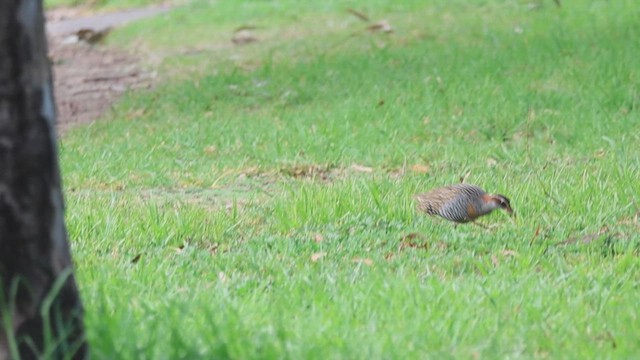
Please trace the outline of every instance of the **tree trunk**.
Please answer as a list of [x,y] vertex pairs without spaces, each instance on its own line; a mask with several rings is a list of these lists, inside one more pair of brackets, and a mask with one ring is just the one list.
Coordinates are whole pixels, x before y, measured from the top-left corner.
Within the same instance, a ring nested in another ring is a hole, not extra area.
[[72,271],[72,267],[63,215],[63,201],[57,155],[55,125],[55,110],[50,63],[48,59],[41,0],[0,0],[0,316],[0,359],[11,358],[31,359],[36,358],[87,358],[87,348],[82,321],[82,308]]

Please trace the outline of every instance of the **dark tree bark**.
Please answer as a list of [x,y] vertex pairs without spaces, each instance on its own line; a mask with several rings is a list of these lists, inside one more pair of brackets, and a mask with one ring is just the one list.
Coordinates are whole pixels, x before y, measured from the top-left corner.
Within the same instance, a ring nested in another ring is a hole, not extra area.
[[48,59],[41,0],[0,0],[0,315],[0,358],[87,358],[87,349],[82,321],[82,307],[72,271],[72,266],[63,215],[63,201],[57,155],[55,127],[55,111],[50,63]]

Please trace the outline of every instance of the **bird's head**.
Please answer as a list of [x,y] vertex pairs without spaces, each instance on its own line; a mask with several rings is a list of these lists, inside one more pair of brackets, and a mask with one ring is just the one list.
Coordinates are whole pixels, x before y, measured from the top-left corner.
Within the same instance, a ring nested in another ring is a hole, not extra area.
[[505,210],[509,215],[514,216],[515,216],[515,214],[510,204],[510,201],[506,196],[498,194],[493,194],[488,196],[487,200],[494,209],[499,208]]

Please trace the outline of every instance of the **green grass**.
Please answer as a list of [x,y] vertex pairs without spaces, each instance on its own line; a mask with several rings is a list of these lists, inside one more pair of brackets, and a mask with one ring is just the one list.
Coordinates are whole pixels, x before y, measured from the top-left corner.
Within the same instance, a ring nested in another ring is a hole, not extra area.
[[[161,84],[150,92],[129,94],[104,121],[74,129],[60,140],[67,202],[67,221],[86,313],[87,330],[95,358],[147,359],[206,358],[631,358],[640,352],[638,325],[639,270],[640,107],[640,11],[634,1],[564,1],[560,10],[550,1],[532,11],[521,1],[316,1],[230,1],[194,2],[167,15],[133,24],[110,35],[111,44],[138,50],[160,74]],[[417,214],[411,196],[433,187],[458,182],[462,178],[510,197],[519,219],[511,223],[502,212],[485,218],[495,229],[453,225]],[[386,18],[394,28],[393,34],[369,33],[366,24],[345,12],[348,7],[364,11],[375,21]],[[233,29],[252,24],[259,42],[244,46],[231,45]],[[606,225],[608,233],[593,237]]]

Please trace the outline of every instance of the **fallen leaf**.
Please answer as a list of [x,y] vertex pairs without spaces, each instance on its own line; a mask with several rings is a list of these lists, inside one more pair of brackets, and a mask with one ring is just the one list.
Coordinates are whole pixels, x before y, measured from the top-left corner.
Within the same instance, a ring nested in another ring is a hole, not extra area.
[[132,264],[136,264],[140,259],[142,255],[142,253],[140,253],[136,255],[131,261]]
[[311,255],[311,261],[316,262],[322,258],[326,255],[326,252],[319,252]]
[[[417,233],[410,233],[410,234],[403,236],[398,250],[400,251],[406,248],[423,249],[428,249],[429,245],[424,235]],[[426,240],[424,242],[418,243],[411,240],[420,239]]]
[[363,263],[369,266],[373,265],[373,261],[371,259],[367,258],[357,258],[357,257],[353,259],[352,258],[352,262],[357,263]]
[[236,32],[235,32],[231,40],[234,44],[239,45],[249,44],[250,43],[257,42],[258,40],[249,29],[242,29]]
[[77,31],[75,35],[77,36],[78,40],[83,41],[89,44],[95,44],[103,41],[106,36],[111,30],[111,28],[105,28],[100,30],[96,30],[87,28],[85,29],[81,29]]
[[216,150],[217,150],[215,145],[211,145],[206,147],[205,147],[203,151],[207,154],[212,154],[216,152]]
[[286,175],[296,178],[316,177],[319,178],[329,178],[331,175],[331,166],[325,165],[312,165],[301,164],[297,165],[293,165],[284,167],[280,169],[280,172]]
[[393,29],[390,24],[388,20],[381,20],[367,27],[367,29],[373,32],[378,32],[389,33],[393,32]]
[[373,168],[356,164],[352,164],[352,169],[358,172],[369,173],[373,172]]
[[416,164],[412,166],[411,169],[413,172],[418,173],[424,174],[430,171],[430,166],[428,165]]
[[422,243],[418,243],[406,241],[404,242],[402,242],[399,247],[399,250],[402,250],[406,248],[421,249],[428,249],[429,246],[427,242]]
[[324,239],[324,237],[320,234],[315,234],[313,237],[314,242],[317,243],[321,243]]
[[352,8],[348,8],[346,11],[351,14],[355,16],[361,20],[367,22],[370,20],[368,16],[365,14]]
[[258,28],[257,26],[253,25],[243,25],[238,27],[233,31],[236,32],[236,33],[244,30],[254,30]]
[[141,117],[145,114],[145,109],[136,109],[136,110],[129,112],[126,116],[127,119],[130,120],[135,119]]

